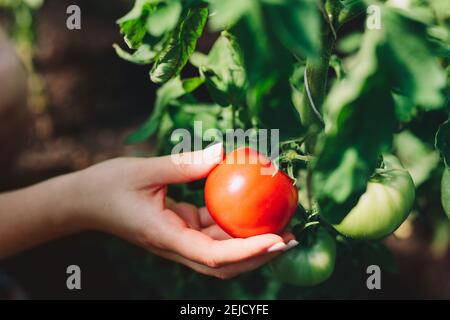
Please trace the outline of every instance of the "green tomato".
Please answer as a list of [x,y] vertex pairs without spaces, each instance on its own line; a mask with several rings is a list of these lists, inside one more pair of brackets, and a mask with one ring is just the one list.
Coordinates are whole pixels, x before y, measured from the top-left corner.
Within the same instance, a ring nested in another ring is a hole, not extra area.
[[301,286],[315,286],[325,281],[332,275],[335,266],[336,252],[336,245],[335,241],[325,229],[319,228],[318,230],[308,234],[305,243],[301,243],[295,248],[288,251],[271,262],[270,265],[273,273],[276,278],[281,281],[292,285]]
[[392,233],[402,224],[409,214],[413,206],[415,197],[415,189],[413,181],[410,175],[401,165],[398,159],[390,154],[384,157],[385,168],[381,169],[377,169],[375,175],[369,180],[366,192],[360,198],[357,204],[345,217],[339,224],[333,225],[336,230],[345,236],[356,239],[360,239],[373,240],[382,238]]

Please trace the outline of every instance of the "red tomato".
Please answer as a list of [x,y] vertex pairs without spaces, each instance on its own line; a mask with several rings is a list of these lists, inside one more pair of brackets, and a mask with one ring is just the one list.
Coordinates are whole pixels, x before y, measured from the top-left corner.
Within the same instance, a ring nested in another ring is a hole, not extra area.
[[252,148],[241,148],[235,150],[226,156],[223,162],[216,167],[209,175],[206,181],[205,192],[205,201],[210,214],[220,227],[232,236],[242,238],[268,233],[281,233],[292,217],[297,207],[298,194],[292,180],[281,171],[277,171],[274,165],[264,156]]

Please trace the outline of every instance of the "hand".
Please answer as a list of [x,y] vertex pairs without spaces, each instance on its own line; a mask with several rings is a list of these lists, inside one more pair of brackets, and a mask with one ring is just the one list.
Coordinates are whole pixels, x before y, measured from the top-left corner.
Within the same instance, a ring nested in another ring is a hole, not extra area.
[[[79,224],[85,229],[94,229],[114,234],[149,250],[158,255],[185,265],[198,272],[220,278],[227,279],[260,266],[276,256],[280,252],[297,244],[292,234],[279,235],[271,234],[260,235],[244,239],[232,239],[212,219],[205,208],[199,208],[187,203],[177,203],[166,197],[167,185],[192,181],[204,178],[223,158],[223,149],[220,143],[204,150],[180,155],[176,158],[169,156],[145,159],[135,158],[120,158],[104,162],[77,173],[77,188],[75,201],[80,201],[78,208]],[[201,160],[196,162],[192,159]]]

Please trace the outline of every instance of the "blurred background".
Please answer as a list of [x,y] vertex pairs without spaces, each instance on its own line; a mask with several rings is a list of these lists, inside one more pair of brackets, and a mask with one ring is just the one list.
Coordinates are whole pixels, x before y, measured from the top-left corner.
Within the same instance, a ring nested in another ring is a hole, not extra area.
[[[124,44],[115,21],[129,11],[134,1],[128,0],[26,0],[0,0],[0,191],[16,189],[65,173],[81,169],[107,159],[120,156],[147,156],[152,154],[152,141],[136,145],[124,145],[124,137],[139,125],[151,113],[156,88],[149,80],[147,67],[133,65],[118,58],[112,47],[113,43]],[[59,240],[0,261],[0,298],[28,298],[32,299],[53,298],[153,298],[157,299],[178,298],[403,298],[450,299],[450,226],[440,206],[438,185],[432,173],[426,173],[432,177],[420,186],[418,201],[422,214],[416,213],[392,236],[384,241],[393,253],[398,265],[397,272],[382,274],[382,290],[370,293],[365,286],[366,273],[362,266],[342,264],[330,281],[313,290],[284,287],[263,277],[265,272],[246,275],[227,283],[198,275],[184,268],[155,257],[140,249],[109,236],[95,233],[86,233]],[[72,264],[80,265],[82,272],[82,291],[69,291],[66,287],[66,267]],[[67,30],[66,25],[66,9],[71,3],[81,6],[81,30]],[[421,130],[423,123],[438,124],[442,122],[441,116],[430,113],[429,119],[420,119],[411,128]],[[205,35],[198,44],[199,51],[207,51],[215,35]],[[403,135],[401,143],[415,143]],[[355,279],[349,278],[351,272]]]

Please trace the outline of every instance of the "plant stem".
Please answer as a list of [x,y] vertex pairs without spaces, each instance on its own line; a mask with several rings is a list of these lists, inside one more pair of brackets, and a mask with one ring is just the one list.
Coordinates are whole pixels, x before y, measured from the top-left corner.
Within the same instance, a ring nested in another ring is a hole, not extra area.
[[[329,66],[331,54],[335,43],[335,35],[330,28],[329,21],[323,21],[322,26],[321,44],[322,48],[320,56],[315,59],[307,59],[305,75],[306,75],[307,85],[303,94],[302,101],[300,108],[300,115],[304,126],[308,128],[311,134],[305,141],[305,147],[307,154],[313,154],[315,147],[318,134],[323,127],[323,119],[316,114],[317,111],[321,116],[322,105],[325,99]],[[309,210],[312,210],[312,201],[313,197],[312,182],[312,171],[311,164],[308,162],[306,185]],[[315,105],[311,105],[310,98]],[[309,94],[305,91],[309,88]]]
[[[306,73],[311,97],[316,108],[319,113],[321,112],[323,102],[325,97],[330,57],[333,48],[335,39],[331,31],[327,31],[322,37],[322,52],[318,60],[313,60],[308,59],[306,65]],[[312,134],[308,138],[305,142],[305,146],[307,154],[313,154],[314,152],[317,136],[323,126],[322,121],[314,111],[313,107],[310,103],[307,92],[304,92],[300,109],[300,113],[303,125],[308,128]],[[312,210],[312,199],[313,195],[312,186],[312,177],[311,164],[308,162],[306,187],[309,210]]]
[[[320,56],[315,59],[307,59],[306,66],[306,72],[310,94],[317,111],[321,112],[323,102],[325,97],[328,74],[330,58],[335,39],[332,33],[328,28],[322,36],[322,51]],[[313,107],[310,102],[306,89],[303,95],[300,113],[303,125],[309,128],[313,132],[318,132],[323,125],[320,119],[314,111]],[[307,140],[307,151],[312,153],[314,144],[316,139],[315,134]]]

